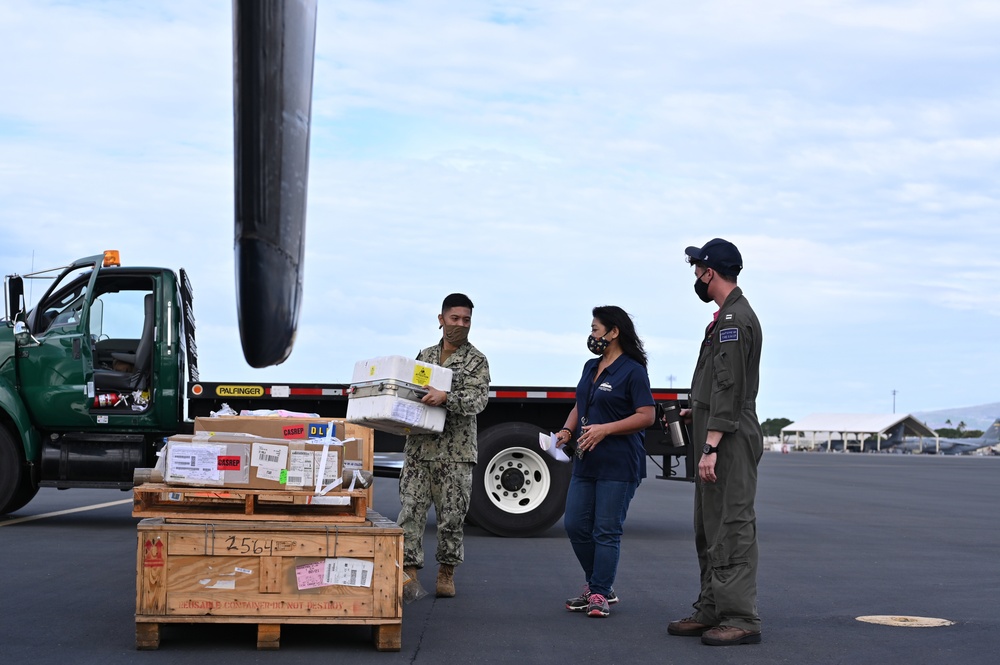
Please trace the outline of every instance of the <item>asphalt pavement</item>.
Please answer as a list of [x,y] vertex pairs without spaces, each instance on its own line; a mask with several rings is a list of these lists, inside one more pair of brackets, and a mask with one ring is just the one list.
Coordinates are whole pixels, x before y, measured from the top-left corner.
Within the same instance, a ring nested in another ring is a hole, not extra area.
[[[1000,652],[1000,532],[995,525],[1000,496],[1000,458],[820,453],[766,454],[761,467],[757,507],[760,545],[759,606],[763,622],[762,644],[720,648],[703,646],[699,639],[667,636],[666,622],[686,616],[697,593],[698,575],[691,530],[692,484],[648,478],[639,488],[627,520],[616,587],[621,600],[606,620],[565,611],[564,599],[577,593],[584,580],[560,524],[535,539],[501,539],[472,526],[466,531],[466,563],[456,572],[457,598],[427,598],[405,605],[401,652],[375,652],[368,627],[283,625],[280,651],[257,651],[255,625],[164,625],[159,651],[135,651],[135,526],[129,493],[92,490],[44,490],[23,510],[0,521],[0,663],[131,663],[212,664],[349,662],[362,663],[736,663],[961,664],[996,663]],[[863,615],[941,618],[955,623],[944,627],[885,626],[857,621]],[[376,479],[374,510],[393,518],[399,507],[396,480]],[[432,560],[435,542],[432,514],[424,545]],[[425,587],[433,588],[435,569],[430,565],[419,574]]]

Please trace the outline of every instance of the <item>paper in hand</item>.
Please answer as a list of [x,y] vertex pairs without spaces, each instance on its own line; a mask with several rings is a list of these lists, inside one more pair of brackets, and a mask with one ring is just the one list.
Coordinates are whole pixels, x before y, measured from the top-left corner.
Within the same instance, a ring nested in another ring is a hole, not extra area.
[[562,462],[569,462],[570,458],[565,453],[561,447],[557,447],[557,433],[546,434],[543,432],[539,432],[539,442],[540,448],[556,460]]

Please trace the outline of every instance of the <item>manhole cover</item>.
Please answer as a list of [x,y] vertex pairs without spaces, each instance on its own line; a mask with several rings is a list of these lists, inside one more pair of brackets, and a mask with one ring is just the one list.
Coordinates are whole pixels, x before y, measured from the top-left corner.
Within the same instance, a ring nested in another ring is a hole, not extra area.
[[946,619],[924,617],[889,615],[871,615],[857,617],[858,621],[883,625],[893,626],[914,627],[937,627],[954,625],[954,622]]

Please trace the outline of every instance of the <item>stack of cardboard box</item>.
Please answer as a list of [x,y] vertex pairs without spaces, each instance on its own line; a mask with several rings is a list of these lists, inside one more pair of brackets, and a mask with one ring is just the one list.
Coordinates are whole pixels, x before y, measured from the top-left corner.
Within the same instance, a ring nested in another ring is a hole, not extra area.
[[196,417],[193,435],[177,435],[170,437],[158,464],[165,483],[175,485],[264,489],[313,490],[317,487],[344,489],[350,487],[354,470],[372,469],[372,430],[334,419],[225,416],[210,418]]

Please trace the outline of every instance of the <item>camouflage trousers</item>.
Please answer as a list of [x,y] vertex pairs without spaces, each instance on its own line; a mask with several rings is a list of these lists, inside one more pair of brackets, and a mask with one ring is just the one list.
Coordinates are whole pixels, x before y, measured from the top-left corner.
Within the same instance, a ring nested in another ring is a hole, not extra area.
[[461,564],[464,559],[464,547],[463,543],[464,521],[468,510],[472,485],[472,463],[425,461],[407,458],[400,476],[400,498],[402,506],[397,522],[404,532],[404,565],[421,568],[425,564],[422,540],[429,509],[432,501],[436,512],[438,541],[436,559],[440,564],[455,565]]

